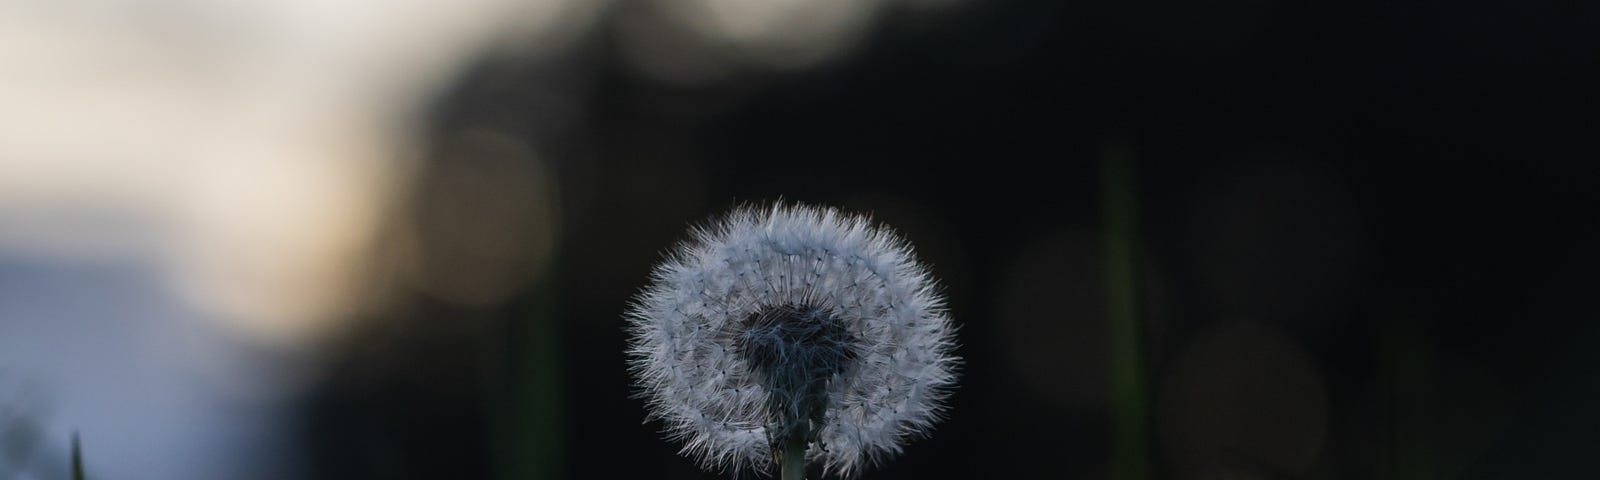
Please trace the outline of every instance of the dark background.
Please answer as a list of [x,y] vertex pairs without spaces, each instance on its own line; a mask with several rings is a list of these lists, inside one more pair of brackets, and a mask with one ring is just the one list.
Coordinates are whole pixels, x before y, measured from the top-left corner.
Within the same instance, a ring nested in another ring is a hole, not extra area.
[[[487,128],[544,145],[559,192],[559,234],[548,266],[512,271],[526,283],[502,301],[472,307],[416,290],[415,306],[360,333],[305,403],[304,440],[317,478],[710,478],[647,425],[624,370],[622,312],[656,260],[693,225],[742,203],[784,201],[824,204],[870,214],[908,237],[945,286],[967,363],[947,421],[867,478],[1110,478],[1112,466],[1101,168],[1116,160],[1133,164],[1149,466],[1153,478],[1600,478],[1600,358],[1593,275],[1596,222],[1594,110],[1600,11],[1582,2],[1335,2],[1262,0],[1090,2],[984,0],[935,16],[891,11],[844,60],[801,71],[748,73],[690,86],[652,80],[626,68],[604,27],[554,66],[491,57],[454,84],[432,112],[434,150],[413,215],[495,230],[497,210],[470,207],[515,193],[519,184],[456,152],[463,130]],[[485,260],[426,237],[421,249],[430,264],[469,269]],[[440,180],[461,169],[491,173],[464,191]],[[542,121],[551,108],[575,104],[583,114],[568,122]],[[548,90],[553,75],[570,87]]]

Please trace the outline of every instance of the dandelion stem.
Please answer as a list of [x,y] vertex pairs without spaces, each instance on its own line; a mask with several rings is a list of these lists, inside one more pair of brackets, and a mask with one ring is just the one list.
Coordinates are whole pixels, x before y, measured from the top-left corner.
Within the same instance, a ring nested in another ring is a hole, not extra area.
[[802,436],[785,441],[784,450],[779,460],[781,473],[780,480],[805,480],[805,454],[807,442]]

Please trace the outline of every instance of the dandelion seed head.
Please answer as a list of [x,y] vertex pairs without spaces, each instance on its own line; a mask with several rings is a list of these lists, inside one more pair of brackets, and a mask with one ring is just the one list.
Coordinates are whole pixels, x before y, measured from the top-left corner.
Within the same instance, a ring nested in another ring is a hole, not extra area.
[[768,470],[774,463],[777,439],[802,434],[810,446],[806,460],[821,462],[826,472],[849,476],[901,452],[904,442],[927,433],[944,412],[944,402],[955,382],[954,330],[933,280],[912,255],[909,245],[891,232],[877,228],[865,217],[843,214],[832,208],[777,205],[765,208],[740,208],[713,224],[693,230],[692,239],[673,250],[653,272],[651,282],[634,300],[629,311],[629,365],[649,412],[647,419],[662,422],[667,439],[682,443],[681,451],[709,470]]

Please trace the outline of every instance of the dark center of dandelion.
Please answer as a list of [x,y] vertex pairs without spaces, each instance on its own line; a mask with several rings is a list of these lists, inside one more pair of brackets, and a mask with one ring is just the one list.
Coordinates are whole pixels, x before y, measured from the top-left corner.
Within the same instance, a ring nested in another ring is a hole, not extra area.
[[769,439],[776,450],[786,450],[799,444],[802,454],[806,443],[814,439],[821,426],[828,404],[827,387],[833,378],[844,371],[848,364],[856,358],[856,340],[846,329],[842,322],[829,310],[812,306],[784,305],[764,309],[749,317],[736,341],[741,354],[758,374],[768,393]]

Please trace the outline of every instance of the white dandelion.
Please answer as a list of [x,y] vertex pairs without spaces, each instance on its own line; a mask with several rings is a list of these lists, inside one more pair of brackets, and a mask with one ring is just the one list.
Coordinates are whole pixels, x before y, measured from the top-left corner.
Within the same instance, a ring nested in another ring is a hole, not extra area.
[[740,208],[710,227],[701,228],[654,270],[651,284],[636,297],[627,316],[631,338],[628,352],[631,370],[649,407],[649,419],[662,421],[667,438],[682,442],[681,453],[695,458],[704,469],[768,470],[777,463],[785,480],[802,478],[807,461],[823,463],[823,472],[849,476],[901,452],[904,441],[926,434],[942,416],[945,400],[955,383],[954,328],[929,273],[914,260],[909,245],[889,231],[874,228],[868,218],[842,214],[831,208],[776,205],[765,209]]

